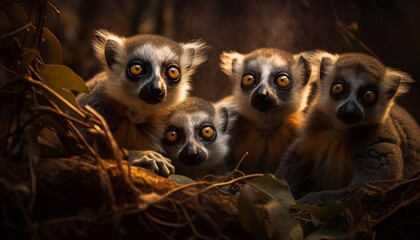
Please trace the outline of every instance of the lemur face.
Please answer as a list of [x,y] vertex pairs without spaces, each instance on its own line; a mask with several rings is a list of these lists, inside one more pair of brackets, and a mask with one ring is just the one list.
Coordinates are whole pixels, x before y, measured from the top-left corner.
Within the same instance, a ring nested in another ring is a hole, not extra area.
[[189,98],[188,100],[176,106],[169,114],[166,124],[166,130],[162,142],[163,147],[166,153],[168,158],[172,160],[175,167],[176,172],[189,167],[193,167],[201,165],[206,165],[211,166],[216,161],[222,161],[227,153],[227,137],[225,132],[227,123],[227,113],[225,109],[215,110],[211,103],[199,98]]
[[204,57],[202,55],[204,44],[199,42],[194,42],[186,44],[176,42],[162,36],[148,35],[139,35],[128,38],[122,38],[107,32],[98,32],[100,39],[95,45],[96,53],[105,63],[108,75],[108,81],[105,83],[108,94],[120,102],[127,107],[138,112],[144,112],[168,106],[181,101],[187,97],[190,86],[189,79],[196,67],[204,61]]
[[247,106],[260,112],[266,113],[280,111],[284,113],[288,113],[296,111],[299,107],[302,99],[301,97],[310,76],[310,69],[307,61],[301,56],[295,56],[289,53],[275,49],[258,49],[248,54],[244,55],[235,52],[231,53],[223,53],[221,56],[222,63],[221,64],[222,70],[234,80],[234,94],[236,99],[240,101],[242,106]]
[[372,124],[380,122],[387,113],[388,109],[392,105],[394,96],[404,91],[404,87],[399,83],[410,81],[411,78],[405,74],[383,66],[381,62],[374,58],[367,55],[352,53],[328,57],[324,57],[321,62],[320,78],[322,86],[318,106],[326,113],[345,124]]

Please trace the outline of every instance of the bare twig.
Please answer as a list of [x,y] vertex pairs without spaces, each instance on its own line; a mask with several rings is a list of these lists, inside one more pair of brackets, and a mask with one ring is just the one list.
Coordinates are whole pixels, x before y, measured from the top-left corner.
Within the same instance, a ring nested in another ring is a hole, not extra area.
[[419,200],[420,196],[420,193],[419,193],[414,196],[408,199],[403,201],[390,211],[388,211],[385,215],[378,219],[373,221],[373,227],[377,226],[379,224],[390,216],[392,215],[400,209],[409,205],[418,200]]
[[240,166],[244,160],[248,155],[250,153],[246,152],[245,153],[237,164],[233,171],[224,179],[226,180],[230,179],[234,174],[236,172],[237,172]]
[[2,39],[6,38],[10,36],[12,36],[20,32],[25,30],[29,27],[32,26],[32,23],[27,23],[27,24],[23,26],[16,29],[15,30],[8,33],[6,33],[0,36],[0,39]]
[[214,238],[201,235],[196,228],[192,220],[191,219],[191,218],[185,208],[182,204],[179,204],[180,208],[181,208],[183,213],[184,213],[184,215],[188,222],[191,228],[191,229],[196,236],[203,239],[214,239]]
[[49,113],[66,119],[76,123],[87,128],[90,128],[91,126],[85,122],[71,116],[63,113],[61,113],[54,109],[49,107],[43,106],[38,106],[36,107],[30,107],[29,110],[43,112]]
[[60,95],[46,85],[40,82],[35,80],[30,77],[23,78],[23,80],[24,80],[32,85],[33,85],[53,95],[54,99],[55,98],[67,106],[73,113],[82,118],[84,118],[87,116],[66,100]]
[[165,226],[177,228],[181,228],[186,226],[190,223],[188,222],[182,223],[178,223],[168,222],[157,218],[153,216],[147,212],[145,212],[145,216],[150,219],[150,220],[155,222],[163,226]]

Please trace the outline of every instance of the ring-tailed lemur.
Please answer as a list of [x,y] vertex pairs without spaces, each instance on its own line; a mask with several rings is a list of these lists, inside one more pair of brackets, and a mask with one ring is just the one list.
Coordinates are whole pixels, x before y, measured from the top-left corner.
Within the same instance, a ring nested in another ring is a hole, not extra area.
[[384,66],[380,61],[368,55],[353,53],[337,55],[320,52],[319,56],[320,61],[312,68],[318,79],[320,85],[320,89],[318,98],[309,111],[306,121],[301,133],[285,155],[276,173],[280,177],[284,177],[288,182],[296,198],[303,197],[297,200],[298,204],[323,205],[332,203],[343,198],[345,191],[371,180],[398,179],[408,176],[410,172],[420,169],[420,133],[419,126],[406,111],[394,103],[395,98],[408,91],[408,83],[413,81],[407,74]]
[[[94,48],[97,56],[103,64],[104,70],[87,82],[90,89],[90,94],[82,94],[76,98],[81,106],[90,105],[105,118],[118,144],[129,150],[128,160],[133,165],[151,167],[155,172],[165,176],[173,172],[173,167],[168,159],[161,155],[160,136],[164,130],[162,120],[170,107],[186,99],[190,86],[190,77],[196,69],[205,59],[203,55],[205,44],[199,41],[187,43],[178,43],[162,36],[150,35],[141,35],[125,38],[100,29],[97,33],[98,38],[94,43]],[[107,146],[101,146],[105,153]]]

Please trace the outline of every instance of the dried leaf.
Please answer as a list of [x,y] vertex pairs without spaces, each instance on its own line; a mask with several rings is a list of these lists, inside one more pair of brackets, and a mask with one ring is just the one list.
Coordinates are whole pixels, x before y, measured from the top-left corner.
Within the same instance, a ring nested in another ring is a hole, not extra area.
[[311,213],[317,217],[322,220],[333,220],[339,217],[343,214],[345,213],[345,207],[340,204],[333,204],[319,207],[315,206],[301,205],[296,205],[290,206],[290,209],[294,209],[303,210],[308,212]]
[[348,239],[348,236],[342,232],[334,229],[321,229],[314,232],[313,232],[304,239],[307,240],[331,240],[329,239],[335,240],[344,239]]
[[25,11],[22,7],[21,5],[14,1],[9,1],[6,3],[2,4],[3,8],[2,10],[4,11],[8,18],[11,24],[14,28],[18,28],[25,25],[25,24],[29,23],[28,17]]
[[53,35],[49,29],[44,27],[43,30],[43,43],[40,47],[44,61],[48,63],[58,64],[62,64],[62,48],[60,43],[54,34]]
[[196,182],[196,181],[192,179],[185,176],[174,174],[175,175],[171,175],[167,178],[171,181],[179,184],[185,185],[188,184],[195,182]]
[[239,217],[242,225],[254,238],[275,239],[303,239],[303,232],[300,225],[296,220],[289,212],[288,206],[295,204],[294,200],[288,186],[284,181],[280,181],[271,176],[265,176],[250,180],[242,189],[238,201]]
[[[63,65],[46,65],[40,69],[39,74],[46,85],[48,86],[59,94],[69,102],[75,106],[80,109],[79,105],[76,101],[74,94],[70,90],[87,93],[89,90],[82,78],[75,73],[69,68]],[[66,110],[66,108],[61,104],[57,103],[62,110]]]
[[39,56],[39,52],[37,50],[33,49],[25,48],[27,49],[23,49],[23,52],[21,58],[22,59],[21,63],[19,67],[20,69],[24,69],[31,63]]

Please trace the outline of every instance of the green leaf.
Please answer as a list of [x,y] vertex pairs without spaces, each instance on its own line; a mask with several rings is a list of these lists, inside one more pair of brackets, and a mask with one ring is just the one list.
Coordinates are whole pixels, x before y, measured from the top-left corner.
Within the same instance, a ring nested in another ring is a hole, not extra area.
[[340,231],[333,229],[321,229],[314,232],[313,232],[304,239],[307,240],[333,240],[344,239],[348,239],[348,235]]
[[22,59],[21,62],[20,67],[19,65],[20,70],[24,69],[31,63],[39,56],[39,52],[37,50],[33,49],[26,48],[22,50],[24,51],[23,52],[21,58]]
[[196,182],[196,181],[192,179],[182,175],[173,174],[175,175],[171,175],[167,178],[171,181],[179,184],[185,185],[188,184],[195,182]]
[[54,34],[53,35],[49,29],[44,27],[43,30],[43,44],[41,44],[40,48],[42,53],[43,59],[46,63],[62,64],[62,48],[60,43]]
[[296,205],[290,206],[290,209],[294,209],[303,210],[308,212],[314,215],[318,218],[322,220],[333,220],[341,216],[345,213],[345,207],[340,204],[330,204],[332,205],[320,206],[322,207],[303,205]]
[[271,176],[265,176],[250,180],[242,189],[238,201],[239,218],[242,225],[254,238],[262,239],[303,239],[303,232],[301,227],[294,217],[290,213],[288,207],[291,205],[295,204],[295,202],[288,186],[285,181],[280,181]]
[[[69,90],[74,90],[79,92],[88,93],[89,90],[82,78],[75,73],[69,68],[63,65],[48,65],[48,64],[39,70],[39,74],[46,85],[48,86],[59,94],[69,102],[75,106],[80,109],[80,107],[76,101],[74,94]],[[62,104],[58,106],[63,107]],[[66,110],[65,108],[61,110]]]
[[7,16],[11,24],[14,28],[18,28],[25,25],[25,24],[29,23],[28,17],[25,11],[22,7],[21,5],[14,1],[9,1],[9,2],[2,4],[3,10]]

